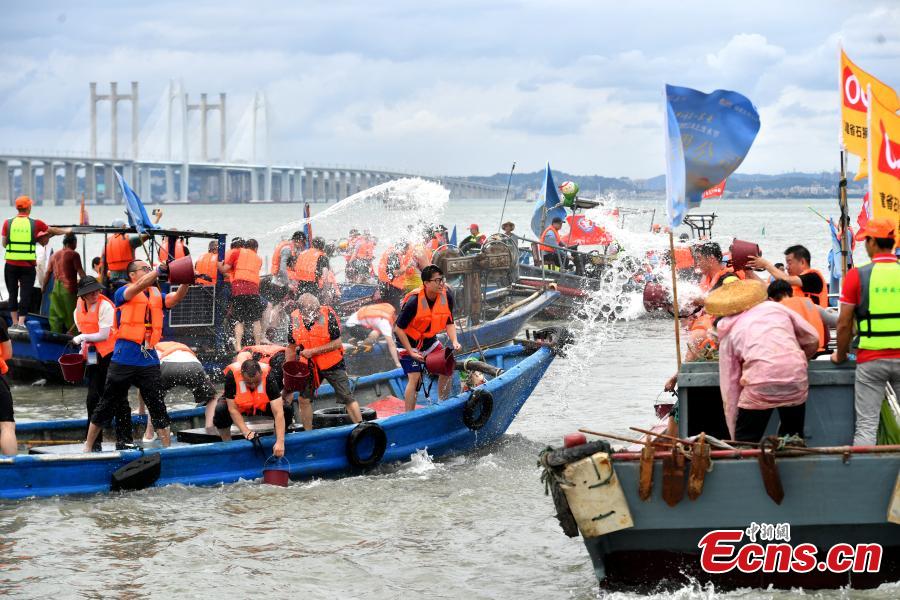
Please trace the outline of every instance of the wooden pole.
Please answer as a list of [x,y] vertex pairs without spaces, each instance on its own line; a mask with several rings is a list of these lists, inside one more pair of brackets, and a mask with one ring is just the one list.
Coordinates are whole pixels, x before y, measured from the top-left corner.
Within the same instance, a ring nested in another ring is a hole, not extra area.
[[840,167],[841,169],[839,187],[839,198],[840,218],[839,231],[841,250],[841,259],[842,281],[846,275],[848,267],[848,252],[846,236],[849,226],[849,217],[847,203],[847,193],[846,189],[847,183],[845,167],[846,154],[843,148],[840,153]]
[[674,233],[670,229],[669,233],[670,249],[670,263],[672,280],[673,302],[673,309],[675,332],[676,349],[677,367],[679,372],[682,362],[680,344],[680,323],[679,312],[680,312],[677,294],[677,280],[674,247]]

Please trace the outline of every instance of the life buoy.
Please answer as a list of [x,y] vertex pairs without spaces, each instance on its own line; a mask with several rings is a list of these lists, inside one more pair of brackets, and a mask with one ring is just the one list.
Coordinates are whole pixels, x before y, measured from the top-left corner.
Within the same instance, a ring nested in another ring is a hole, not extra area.
[[[383,457],[387,446],[387,437],[383,428],[375,422],[361,422],[350,433],[347,440],[347,457],[350,464],[355,467],[370,467],[379,463]],[[361,447],[372,450],[363,457],[360,452]]]
[[493,397],[491,393],[483,390],[474,390],[470,395],[465,404],[463,411],[463,423],[471,430],[476,431],[481,429],[491,417],[493,406]]

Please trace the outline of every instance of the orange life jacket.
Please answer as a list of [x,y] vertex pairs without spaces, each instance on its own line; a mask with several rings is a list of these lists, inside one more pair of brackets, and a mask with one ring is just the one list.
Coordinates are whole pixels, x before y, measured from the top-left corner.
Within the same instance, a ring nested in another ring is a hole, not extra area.
[[243,348],[241,353],[250,353],[250,355],[259,355],[259,362],[265,364],[269,364],[272,358],[278,354],[286,352],[286,348],[287,347],[273,344],[264,345],[259,345],[247,346]]
[[125,271],[129,263],[134,260],[134,253],[127,235],[123,233],[115,233],[107,242],[105,250],[105,258],[109,271]]
[[258,284],[260,281],[260,272],[263,262],[256,252],[248,248],[240,248],[237,260],[234,266],[233,277],[234,281],[245,281]]
[[361,307],[356,313],[356,317],[359,319],[374,318],[380,318],[387,319],[393,327],[396,320],[396,310],[390,303],[379,303],[377,304],[372,304]]
[[434,336],[446,330],[447,323],[452,315],[449,306],[446,290],[442,290],[433,306],[429,306],[424,290],[420,287],[408,293],[402,301],[401,307],[412,297],[417,295],[418,301],[416,315],[407,327],[403,330],[410,339],[418,344],[425,338]]
[[[294,249],[294,244],[292,240],[283,240],[276,245],[273,254],[270,267],[270,271],[272,275],[277,275],[280,271],[281,257],[283,249],[290,248],[291,256],[296,258],[297,254]],[[290,267],[289,269],[288,276],[290,276]]]
[[250,389],[244,380],[241,371],[241,366],[242,362],[236,362],[229,365],[230,369],[235,381],[236,387],[236,391],[234,400],[237,408],[241,414],[245,414],[252,415],[258,412],[264,412],[271,402],[266,393],[266,381],[270,368],[268,364],[260,364],[261,371],[260,382],[256,388]]
[[298,281],[312,282],[316,280],[320,288],[322,286],[322,281],[317,281],[316,272],[316,268],[319,257],[324,256],[323,252],[315,248],[310,248],[298,254],[294,267],[294,272]]
[[163,322],[163,300],[160,291],[155,287],[149,287],[143,292],[137,294],[130,300],[118,307],[119,316],[118,323],[118,339],[124,339],[139,344],[146,343],[147,348],[154,348],[161,338]]
[[408,279],[415,276],[414,259],[414,250],[410,246],[405,253],[399,256],[399,267],[394,272],[394,278],[390,279],[388,274],[387,267],[390,255],[397,254],[391,245],[382,256],[379,263],[378,273],[378,277],[381,282],[402,290],[406,289]]
[[547,237],[550,233],[552,231],[554,238],[553,242],[554,246],[561,246],[561,237],[559,232],[551,225],[545,229],[540,238],[540,248],[543,253],[553,253],[558,251],[554,248],[544,245],[547,241]]
[[729,276],[735,276],[740,279],[745,279],[744,271],[736,272],[731,267],[727,267],[722,269],[715,274],[711,278],[705,275],[701,279],[699,286],[703,292],[707,293],[711,291],[719,282],[722,279]]
[[818,276],[822,283],[822,292],[816,294],[803,292],[801,286],[792,286],[793,292],[793,297],[799,298],[802,296],[810,299],[815,304],[822,307],[828,307],[828,286],[823,276],[820,271],[811,268],[802,272],[800,275],[804,275],[812,273]]
[[679,246],[674,248],[674,259],[676,270],[688,269],[693,268],[694,264],[693,256],[690,247]]
[[[319,318],[314,323],[311,329],[307,330],[298,308],[291,313],[293,336],[293,340],[296,345],[310,350],[327,344],[332,341],[329,331],[328,324],[329,314],[334,315],[334,310],[327,306],[321,306]],[[326,370],[337,364],[343,357],[344,352],[342,345],[338,349],[313,356],[312,361],[319,370]]]
[[199,274],[208,276],[210,281],[200,278],[196,279],[198,284],[206,286],[213,286],[216,282],[218,271],[217,272],[218,257],[218,253],[207,252],[198,259],[195,264],[195,271]]
[[184,351],[189,353],[196,358],[195,352],[189,348],[189,347],[182,343],[171,341],[161,341],[156,344],[156,349],[160,360],[177,351]]
[[780,302],[804,318],[817,332],[819,339],[818,351],[824,351],[826,343],[825,326],[818,310],[811,299],[799,295],[797,296],[783,298]]
[[370,260],[374,258],[375,244],[370,240],[364,238],[358,241],[355,245],[352,253],[349,260]]
[[234,371],[235,367],[239,370],[241,364],[247,360],[252,359],[252,354],[246,350],[242,350],[236,354],[234,362],[227,365],[223,368],[223,374],[226,375],[231,372]]
[[[168,246],[168,238],[164,238],[163,242],[159,247],[158,256],[159,262],[164,263],[169,259]],[[179,239],[175,240],[174,259],[183,258],[186,254],[183,240]]]
[[[89,310],[83,298],[79,298],[76,304],[75,321],[80,332],[84,334],[89,334],[98,333],[100,329],[99,322],[99,311],[102,303],[104,302],[109,304],[111,308],[115,311],[115,307],[114,303],[100,293],[96,302]],[[105,357],[113,351],[117,337],[117,333],[114,320],[113,328],[111,328],[109,337],[105,340],[97,342],[91,342],[94,346],[101,357]]]

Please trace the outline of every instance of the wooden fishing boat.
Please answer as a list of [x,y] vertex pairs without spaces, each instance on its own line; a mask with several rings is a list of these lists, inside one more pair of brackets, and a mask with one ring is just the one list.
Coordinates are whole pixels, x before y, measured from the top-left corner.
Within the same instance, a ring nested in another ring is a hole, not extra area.
[[[713,582],[717,590],[738,587],[868,588],[900,579],[900,446],[853,447],[855,370],[853,364],[837,366],[826,360],[810,362],[804,438],[808,447],[779,447],[779,441],[756,447],[710,448],[704,436],[727,437],[719,390],[718,363],[684,363],[678,375],[678,438],[685,442],[673,448],[665,438],[649,436],[653,443],[616,452],[603,440],[545,453],[541,459],[561,524],[570,538],[581,534],[601,587],[652,589]],[[701,548],[724,535],[731,536],[714,563],[701,558]],[[751,552],[766,557],[764,566],[751,562],[738,568],[732,558],[752,559]],[[836,561],[836,549],[858,550],[852,562]],[[803,543],[816,545],[807,561],[796,553]],[[770,422],[767,436],[777,432],[777,412]]]
[[[285,434],[285,455],[292,480],[360,473],[377,465],[405,461],[420,450],[437,457],[483,447],[498,439],[508,428],[554,358],[556,337],[547,339],[485,351],[484,358],[499,374],[472,391],[461,391],[459,377],[455,376],[453,396],[443,402],[436,402],[436,385],[428,398],[425,393],[429,386],[423,386],[418,401],[422,407],[411,413],[401,413],[405,377],[400,369],[354,379],[354,395],[363,406],[374,408],[379,418],[359,425],[344,425]],[[213,431],[179,431],[178,438],[202,443],[176,442],[168,449],[154,448],[81,454],[81,445],[34,445],[31,454],[0,458],[0,499],[16,499],[29,497],[109,492],[115,471],[129,465],[142,472],[131,487],[162,486],[170,484],[211,485],[259,478],[275,438],[263,435],[261,453],[249,441],[211,442]],[[84,432],[85,420],[78,421],[18,424],[17,433],[24,439],[52,439]],[[202,409],[174,412],[173,429],[189,429],[202,420]],[[327,385],[320,387],[318,406],[332,403],[333,390]]]

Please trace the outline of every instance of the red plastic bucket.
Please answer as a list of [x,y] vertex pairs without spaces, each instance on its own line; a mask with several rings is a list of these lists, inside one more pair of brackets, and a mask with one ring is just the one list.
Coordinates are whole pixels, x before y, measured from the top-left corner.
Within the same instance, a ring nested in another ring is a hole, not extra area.
[[79,383],[84,379],[85,365],[85,357],[80,353],[62,354],[58,360],[64,380],[71,383]]
[[662,310],[670,309],[672,301],[668,290],[658,283],[654,282],[649,282],[645,284],[643,292],[643,305],[646,312],[650,312]]
[[447,376],[451,376],[455,368],[455,359],[451,348],[446,348],[438,347],[428,354],[425,358],[425,365],[428,372],[432,374]]
[[762,254],[758,245],[754,243],[735,239],[733,241],[730,249],[732,265],[735,271],[740,271],[745,269],[747,261],[750,256],[761,256]]
[[272,462],[273,456],[266,461],[263,471],[263,481],[267,484],[283,487],[287,487],[289,480],[289,471],[290,465],[287,459],[282,457]]
[[583,433],[579,432],[574,433],[569,433],[564,436],[564,448],[570,448],[584,444],[587,442],[586,437]]
[[193,284],[195,281],[194,265],[190,256],[186,256],[181,258],[173,260],[167,264],[169,274],[168,279],[170,284],[178,285],[185,284]]
[[283,363],[283,382],[284,390],[289,392],[302,391],[310,380],[311,374],[308,363],[295,360]]

